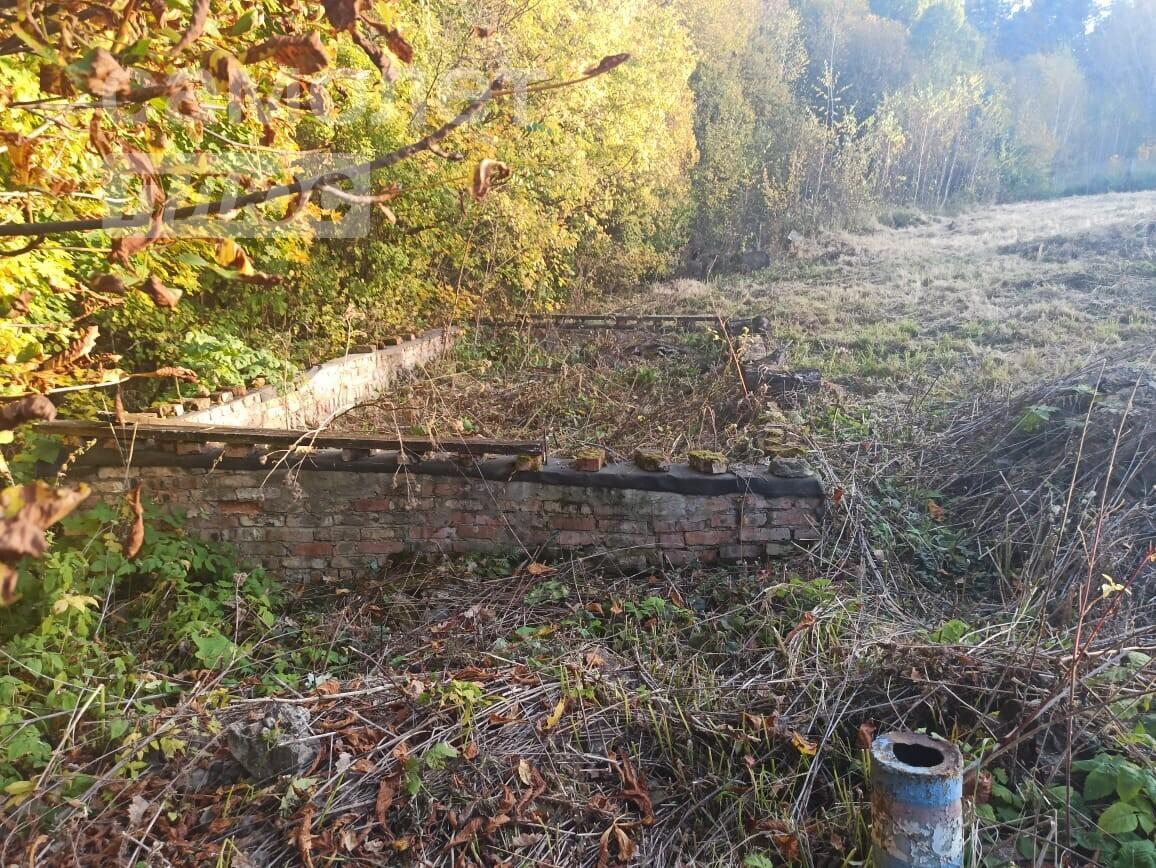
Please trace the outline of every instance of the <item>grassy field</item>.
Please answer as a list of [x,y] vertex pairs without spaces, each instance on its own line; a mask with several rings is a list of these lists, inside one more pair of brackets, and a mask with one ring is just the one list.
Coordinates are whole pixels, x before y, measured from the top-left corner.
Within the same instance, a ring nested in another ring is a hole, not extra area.
[[[1156,866],[1156,736],[1153,608],[1156,414],[1151,358],[1156,327],[1156,194],[1135,194],[1009,206],[813,242],[769,271],[707,283],[674,279],[625,297],[589,299],[592,310],[764,314],[787,366],[818,366],[831,386],[779,407],[757,391],[744,397],[727,343],[709,334],[478,333],[466,336],[453,359],[424,372],[387,400],[345,416],[338,426],[547,437],[555,449],[598,443],[622,455],[641,444],[680,454],[694,445],[721,447],[746,460],[803,450],[832,495],[823,541],[778,564],[611,574],[581,560],[542,566],[522,556],[401,564],[360,585],[316,589],[282,609],[274,629],[327,645],[314,670],[227,671],[165,711],[147,738],[180,739],[173,756],[155,753],[135,781],[104,779],[102,808],[61,820],[52,835],[103,864],[132,856],[183,865],[691,866],[860,865],[867,859],[869,807],[865,745],[875,731],[913,727],[956,740],[968,763],[967,855],[971,864]],[[301,778],[258,787],[226,777],[198,790],[187,774],[228,764],[218,722],[253,716],[253,695],[289,695],[325,738],[315,767]],[[75,752],[68,761],[99,778],[110,759]],[[59,854],[38,839],[32,814],[20,814],[18,839]]]

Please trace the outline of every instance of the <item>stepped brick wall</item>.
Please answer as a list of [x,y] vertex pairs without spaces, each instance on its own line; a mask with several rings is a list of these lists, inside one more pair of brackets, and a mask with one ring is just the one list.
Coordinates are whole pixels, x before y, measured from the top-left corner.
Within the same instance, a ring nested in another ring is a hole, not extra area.
[[434,330],[387,347],[366,347],[316,366],[303,374],[298,382],[288,389],[268,386],[250,391],[240,387],[215,393],[211,398],[189,399],[178,407],[171,404],[163,405],[151,414],[132,414],[132,420],[146,422],[162,416],[177,424],[278,428],[285,429],[317,426],[355,405],[378,397],[392,385],[400,374],[436,359],[453,344],[454,330]]

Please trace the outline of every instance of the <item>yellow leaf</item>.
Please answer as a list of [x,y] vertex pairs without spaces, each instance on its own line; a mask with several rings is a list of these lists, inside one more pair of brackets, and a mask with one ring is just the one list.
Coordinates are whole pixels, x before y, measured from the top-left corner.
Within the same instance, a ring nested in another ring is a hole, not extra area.
[[25,796],[35,791],[36,785],[35,781],[25,780],[18,780],[10,783],[4,787],[4,792],[9,795],[16,796]]
[[559,700],[554,709],[546,718],[544,728],[551,729],[557,726],[566,710],[567,700],[564,698]]
[[791,734],[792,743],[799,752],[806,756],[814,756],[817,752],[818,748],[816,744],[794,730]]

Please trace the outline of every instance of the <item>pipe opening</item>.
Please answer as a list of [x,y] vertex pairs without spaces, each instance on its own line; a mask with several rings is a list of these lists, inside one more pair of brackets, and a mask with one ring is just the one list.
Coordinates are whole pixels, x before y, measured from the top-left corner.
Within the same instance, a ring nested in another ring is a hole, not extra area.
[[942,751],[934,747],[923,744],[908,744],[896,741],[893,745],[894,756],[897,760],[906,765],[921,768],[933,768],[945,762],[945,756]]

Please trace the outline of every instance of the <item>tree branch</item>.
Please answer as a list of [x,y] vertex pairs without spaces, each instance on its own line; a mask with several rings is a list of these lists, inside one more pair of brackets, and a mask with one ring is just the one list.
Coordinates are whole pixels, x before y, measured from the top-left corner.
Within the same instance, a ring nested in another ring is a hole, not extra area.
[[[455,117],[420,140],[368,162],[313,177],[295,179],[292,183],[274,186],[266,190],[194,205],[165,207],[159,216],[165,224],[194,218],[217,215],[295,195],[307,190],[335,185],[341,181],[390,167],[432,148],[470,120],[501,91],[502,82],[499,78]],[[111,228],[141,227],[150,225],[157,215],[150,212],[142,212],[131,216],[34,223],[0,223],[0,237],[39,237],[70,232],[88,232]]]

